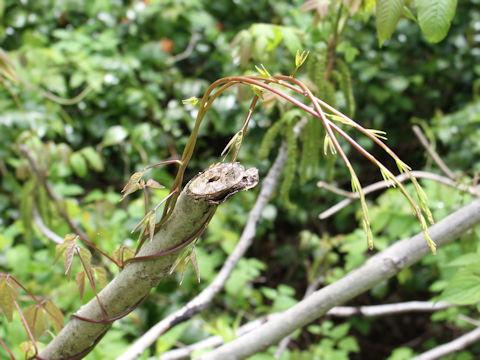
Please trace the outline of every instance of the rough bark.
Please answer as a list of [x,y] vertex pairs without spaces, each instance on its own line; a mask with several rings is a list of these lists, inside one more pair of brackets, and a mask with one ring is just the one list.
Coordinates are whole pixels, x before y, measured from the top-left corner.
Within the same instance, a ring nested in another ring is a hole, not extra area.
[[[178,198],[174,211],[166,222],[155,235],[153,240],[145,244],[137,256],[147,256],[155,254],[177,247],[199,232],[220,203],[239,191],[250,189],[258,183],[258,171],[254,169],[245,170],[243,166],[238,163],[226,163],[214,167],[200,174],[189,182]],[[180,249],[170,254],[148,260],[129,263],[98,295],[110,319],[119,316],[126,312],[145,297],[162,279],[168,275],[172,265],[179,254]],[[110,328],[112,323],[95,323],[73,318],[47,346],[40,354],[38,358],[52,360],[57,360],[71,358],[95,345]],[[76,314],[89,319],[102,319],[102,312],[95,297],[79,309]],[[83,358],[83,354],[75,359]]]

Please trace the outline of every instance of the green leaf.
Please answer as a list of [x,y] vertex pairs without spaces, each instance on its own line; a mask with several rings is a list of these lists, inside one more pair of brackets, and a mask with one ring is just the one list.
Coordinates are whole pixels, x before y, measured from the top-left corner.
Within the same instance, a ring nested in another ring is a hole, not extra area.
[[64,317],[62,312],[61,311],[52,300],[48,300],[44,305],[47,310],[48,310],[47,315],[49,318],[53,328],[58,333],[61,329],[64,322]]
[[70,164],[72,167],[75,173],[80,177],[85,177],[87,173],[87,164],[85,159],[80,152],[74,152],[70,157]]
[[122,126],[120,125],[110,127],[105,134],[102,142],[104,147],[115,145],[120,143],[127,138],[128,134],[127,130]]
[[41,308],[36,305],[31,305],[23,311],[24,316],[28,325],[34,336],[37,340],[47,328],[47,324],[46,319],[43,312]]
[[99,172],[103,171],[104,169],[104,165],[101,157],[99,153],[92,147],[86,147],[80,151],[82,154],[86,159],[87,160],[90,167]]
[[18,294],[18,286],[14,283],[5,277],[0,277],[0,311],[3,312],[9,322],[12,321],[13,316],[14,302]]
[[378,35],[378,39],[380,47],[382,46],[385,40],[389,39],[394,31],[397,24],[402,14],[405,0],[376,0],[376,26]]
[[346,336],[350,328],[350,324],[349,323],[345,323],[337,326],[329,332],[329,336],[334,339],[339,340]]
[[475,304],[480,302],[480,267],[478,263],[473,265],[461,268],[455,275],[449,283],[443,293],[439,296],[439,300],[451,302],[460,305],[466,305]]
[[457,0],[416,0],[415,2],[417,9],[419,25],[428,42],[437,43],[444,39],[447,34],[450,27],[451,21],[454,17],[457,4]]

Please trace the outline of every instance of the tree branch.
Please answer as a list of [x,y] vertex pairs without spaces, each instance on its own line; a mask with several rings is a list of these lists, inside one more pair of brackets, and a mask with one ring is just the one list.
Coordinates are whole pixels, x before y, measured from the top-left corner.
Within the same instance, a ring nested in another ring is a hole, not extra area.
[[56,243],[56,244],[60,244],[63,243],[64,239],[58,235],[46,226],[39,214],[36,208],[34,207],[32,211],[32,213],[35,224],[43,235],[50,240]]
[[[202,229],[215,210],[217,205],[227,199],[236,192],[248,189],[256,185],[258,181],[258,173],[256,169],[245,170],[239,163],[223,163],[200,174],[189,182],[180,195],[170,217],[155,235],[153,240],[145,243],[137,257],[151,257],[142,261],[132,261],[97,295],[110,318],[118,318],[122,317],[144,298],[164,277],[168,276],[170,268],[178,255],[178,250],[159,257],[153,257],[157,254],[175,248],[196,236]],[[101,338],[111,328],[111,323],[84,321],[78,318],[72,318],[56,337],[50,342],[37,358],[50,360],[72,358],[79,359],[86,355]],[[102,321],[103,317],[99,302],[94,298],[79,309],[75,315],[85,318]],[[81,352],[82,356],[76,357]]]
[[425,352],[414,358],[411,360],[432,360],[437,359],[452,353],[460,351],[479,341],[480,339],[480,327],[479,327],[467,333],[448,343],[439,346],[426,352]]
[[[422,301],[412,301],[410,302],[357,307],[341,306],[335,307],[329,310],[326,315],[331,316],[343,317],[360,316],[386,316],[409,312],[432,312],[447,308],[454,305],[444,302],[435,303]],[[178,360],[188,358],[191,354],[194,351],[217,347],[224,343],[224,339],[220,336],[212,336],[198,342],[181,348],[168,351],[160,356],[160,360]],[[243,335],[258,328],[267,322],[281,315],[281,313],[274,313],[262,318],[256,319],[239,327],[236,333],[238,337]],[[282,341],[290,337],[286,337]]]
[[[273,320],[263,325],[259,328],[209,353],[199,357],[198,359],[205,360],[227,359],[232,360],[242,359],[264,350],[270,346],[279,342],[282,338],[322,316],[330,309],[335,306],[341,304],[366,291],[382,281],[389,278],[418,261],[431,252],[425,242],[424,234],[420,233],[411,238],[407,238],[397,242],[385,250],[372,257],[362,266],[352,271],[340,280],[317,291],[307,298],[289,309]],[[480,223],[480,200],[477,200],[450,215],[429,229],[430,234],[436,241],[439,246],[444,245],[453,241],[464,232]]]
[[[422,171],[411,171],[410,174],[417,178],[429,179],[457,189],[461,191],[465,191],[475,196],[480,197],[480,187],[476,186],[469,186],[462,184],[460,184],[446,177],[433,173]],[[341,210],[360,198],[357,193],[349,193],[348,198],[343,200],[319,214],[319,219],[323,220],[331,216]],[[363,191],[365,195],[394,185],[394,181],[390,180],[387,181],[383,180],[365,187]],[[317,186],[338,194],[341,194],[336,188],[334,189],[330,186],[325,186],[325,182],[319,181]],[[403,182],[409,179],[409,174],[404,174],[397,175],[396,179],[400,182]]]
[[286,160],[286,144],[282,144],[276,159],[262,183],[262,187],[258,196],[256,202],[249,215],[247,223],[237,244],[234,250],[227,259],[216,277],[211,284],[181,308],[163,319],[151,328],[143,335],[125,352],[116,360],[131,360],[135,359],[157,340],[157,338],[175,325],[189,319],[202,310],[207,307],[214,297],[224,286],[238,262],[243,256],[252,243],[256,232],[256,227],[265,206],[270,199],[276,187]]

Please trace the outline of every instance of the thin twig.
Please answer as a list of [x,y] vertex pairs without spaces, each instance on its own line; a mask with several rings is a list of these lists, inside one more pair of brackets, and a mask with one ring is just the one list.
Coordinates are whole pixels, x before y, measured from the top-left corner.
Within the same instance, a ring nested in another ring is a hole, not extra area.
[[477,328],[459,337],[452,341],[442,345],[436,347],[426,352],[425,352],[414,358],[411,360],[431,360],[438,359],[449,354],[463,350],[480,340],[480,327]]
[[462,320],[477,327],[480,327],[480,321],[467,316],[463,314],[459,314],[457,317]]
[[275,161],[262,183],[262,187],[255,204],[249,215],[247,223],[239,240],[232,254],[228,257],[219,273],[210,285],[180,309],[171,314],[155,325],[134,343],[127,351],[117,358],[117,360],[130,360],[135,359],[154,343],[160,335],[164,333],[177,324],[187,320],[208,306],[216,294],[221,290],[233,271],[238,262],[242,257],[253,241],[256,231],[257,224],[261,217],[261,213],[273,194],[286,160],[286,144],[282,145]]
[[434,150],[433,146],[429,143],[427,139],[418,125],[413,125],[412,129],[422,145],[427,151],[434,161],[443,172],[452,180],[456,181],[459,179],[455,175],[452,170],[451,171],[441,158],[438,153]]
[[[321,275],[316,278],[308,285],[303,298],[304,299],[311,295],[325,280],[323,273]],[[289,334],[289,335],[282,339],[282,341],[280,342],[274,355],[275,358],[280,358],[285,350],[286,350],[289,344],[293,337],[293,334]]]
[[347,198],[354,199],[358,199],[358,197],[357,193],[353,193],[334,186],[329,184],[329,183],[323,181],[319,181],[318,183],[317,181],[317,186],[321,188],[324,188],[330,192],[340,195]]
[[198,33],[193,33],[187,46],[184,51],[172,57],[170,61],[171,63],[175,63],[183,60],[189,57],[193,51],[197,42],[201,37]]
[[[457,189],[461,191],[465,191],[475,196],[480,197],[480,187],[476,186],[469,186],[462,184],[460,184],[446,177],[433,173],[422,171],[411,171],[410,174],[417,178],[429,179]],[[331,216],[349,205],[359,198],[357,193],[350,193],[349,197],[345,199],[319,214],[319,219],[323,220]],[[391,179],[387,181],[383,180],[365,187],[364,192],[365,195],[395,185]],[[395,178],[400,182],[404,182],[410,178],[409,174],[403,173]],[[319,182],[316,186],[322,187],[330,191],[330,188],[326,187],[323,182]],[[334,191],[335,193],[339,192]]]
[[58,235],[46,226],[38,212],[36,208],[34,207],[32,211],[33,219],[35,223],[35,224],[42,234],[47,238],[57,244],[59,244],[63,243],[63,238]]

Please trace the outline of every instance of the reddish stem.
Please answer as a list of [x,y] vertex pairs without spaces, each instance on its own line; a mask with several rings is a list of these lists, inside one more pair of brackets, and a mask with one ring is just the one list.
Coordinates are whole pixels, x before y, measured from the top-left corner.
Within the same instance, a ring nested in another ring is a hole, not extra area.
[[36,342],[30,328],[29,327],[27,322],[17,302],[17,301],[14,300],[14,304],[21,318],[21,320],[26,331],[33,345],[35,350],[35,354],[39,353],[38,352],[38,349],[36,343]]
[[90,269],[87,269],[87,267],[82,258],[79,251],[78,246],[75,250],[79,258],[86,275],[93,290],[98,303],[104,317],[105,319],[108,316],[106,311],[99,297],[97,292],[95,283]]
[[2,338],[0,338],[0,343],[8,353],[10,355],[11,359],[12,360],[16,360],[15,356],[13,354]]
[[30,298],[32,298],[34,302],[38,305],[54,319],[61,328],[63,328],[63,324],[60,321],[60,320],[55,317],[39,300],[28,290],[13,276],[11,274],[1,273],[0,272],[0,277],[5,277],[8,279],[6,280],[11,279],[21,288],[25,291]]

